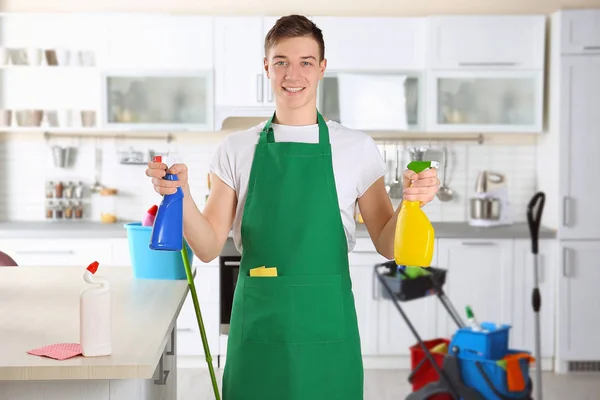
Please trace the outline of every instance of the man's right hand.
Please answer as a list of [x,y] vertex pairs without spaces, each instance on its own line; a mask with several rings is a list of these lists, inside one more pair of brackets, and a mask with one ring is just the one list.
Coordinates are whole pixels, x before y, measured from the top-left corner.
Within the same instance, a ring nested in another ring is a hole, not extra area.
[[145,172],[148,177],[150,177],[155,191],[161,195],[174,194],[176,191],[177,187],[185,187],[188,182],[188,167],[184,164],[174,164],[168,171],[171,174],[177,175],[178,181],[171,181],[163,179],[167,172],[167,167],[167,165],[161,162],[150,161]]

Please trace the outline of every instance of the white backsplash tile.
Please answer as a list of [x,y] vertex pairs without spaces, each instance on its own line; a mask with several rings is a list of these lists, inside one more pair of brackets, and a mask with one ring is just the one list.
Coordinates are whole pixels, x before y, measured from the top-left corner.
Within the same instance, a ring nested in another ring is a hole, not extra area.
[[[174,154],[177,160],[184,162],[190,167],[190,186],[196,202],[202,209],[207,191],[208,164],[217,146],[215,141],[204,141],[199,138],[178,140],[168,144],[163,140],[150,140],[80,139],[62,138],[45,141],[41,135],[34,134],[7,140],[0,138],[0,164],[4,172],[0,182],[0,220],[43,220],[45,213],[45,182],[50,180],[73,181],[83,181],[89,188],[95,181],[95,148],[98,144],[102,149],[101,184],[119,189],[117,208],[119,218],[138,221],[149,206],[160,202],[160,197],[153,189],[149,178],[144,175],[145,165],[124,165],[119,163],[118,152],[132,147],[136,150],[146,152],[151,149],[157,152]],[[536,164],[536,145],[479,145],[475,143],[447,142],[450,155],[448,167],[448,184],[454,192],[455,199],[445,203],[436,198],[425,210],[432,221],[466,221],[468,217],[468,198],[473,195],[477,176],[484,169],[503,173],[506,178],[515,221],[524,221],[527,202],[535,192]],[[54,166],[50,147],[55,144],[70,145],[77,147],[76,164],[71,168],[58,168]],[[85,217],[99,221],[99,203],[96,195],[91,198]],[[386,144],[391,172],[389,176],[393,178],[395,151],[394,145]],[[440,165],[440,178],[444,177]],[[440,147],[435,142],[431,147]],[[405,146],[415,146],[414,142]],[[430,143],[420,143],[426,146]]]

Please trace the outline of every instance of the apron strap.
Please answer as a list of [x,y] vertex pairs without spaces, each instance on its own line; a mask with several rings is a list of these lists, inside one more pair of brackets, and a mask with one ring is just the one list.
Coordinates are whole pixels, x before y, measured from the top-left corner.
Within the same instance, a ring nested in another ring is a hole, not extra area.
[[[259,140],[259,144],[274,143],[275,141],[274,136],[274,132],[272,126],[272,122],[275,116],[275,112],[265,124],[260,134]],[[327,125],[324,119],[321,114],[317,110],[317,121],[319,129],[319,145],[327,147],[329,144],[329,133]]]

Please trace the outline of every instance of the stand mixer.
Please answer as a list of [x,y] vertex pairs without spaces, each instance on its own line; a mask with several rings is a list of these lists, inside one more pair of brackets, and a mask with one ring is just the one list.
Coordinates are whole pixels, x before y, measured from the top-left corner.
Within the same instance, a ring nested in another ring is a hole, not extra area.
[[470,206],[469,225],[473,226],[488,227],[507,225],[511,225],[513,221],[508,193],[504,176],[498,173],[484,170],[478,176],[475,189],[475,194],[470,200]]

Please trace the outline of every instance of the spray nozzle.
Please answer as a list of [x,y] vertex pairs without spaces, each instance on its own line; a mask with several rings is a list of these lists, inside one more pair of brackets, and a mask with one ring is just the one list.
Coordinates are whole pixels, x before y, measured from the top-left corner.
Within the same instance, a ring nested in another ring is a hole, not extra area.
[[93,261],[87,268],[87,270],[93,274],[95,274],[98,268],[99,264],[97,261]]
[[416,173],[422,172],[424,170],[431,168],[438,168],[440,164],[436,161],[413,161],[408,164],[407,168],[411,170]]
[[153,216],[156,216],[158,208],[158,206],[157,205],[153,205],[148,209],[147,213]]

